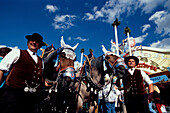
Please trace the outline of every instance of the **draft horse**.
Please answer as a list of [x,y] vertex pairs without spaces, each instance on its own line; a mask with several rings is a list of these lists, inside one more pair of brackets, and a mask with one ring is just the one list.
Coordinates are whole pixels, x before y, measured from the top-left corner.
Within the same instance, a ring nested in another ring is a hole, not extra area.
[[[74,61],[76,60],[76,56],[74,52],[78,45],[77,43],[74,47],[72,47],[66,44],[65,43],[62,36],[61,41],[61,47],[56,50],[54,50],[51,54],[47,55],[48,56],[44,58],[44,72],[43,74],[46,81],[47,85],[50,85],[44,90],[47,90],[46,95],[41,104],[40,110],[38,110],[42,113],[63,113],[68,112],[72,113],[75,112],[76,109],[75,96],[76,95],[74,91],[75,80],[75,76]],[[56,60],[55,62],[53,61]],[[57,64],[56,62],[57,60]]]
[[104,53],[105,54],[97,58],[95,58],[90,62],[88,61],[88,57],[86,63],[82,68],[77,74],[77,77],[80,77],[79,82],[78,81],[75,85],[75,87],[78,87],[78,93],[76,99],[77,97],[77,107],[76,112],[81,112],[83,109],[83,103],[84,103],[88,102],[90,106],[89,113],[94,112],[95,108],[97,108],[98,92],[100,89],[101,91],[105,84],[104,77],[107,74],[111,75],[110,76],[110,83],[111,81],[113,86],[113,76],[117,76],[120,80],[123,76],[126,76],[127,74],[127,67],[124,62],[125,61],[114,53],[116,52],[111,51],[107,51],[103,45],[101,46],[103,47],[102,49]]

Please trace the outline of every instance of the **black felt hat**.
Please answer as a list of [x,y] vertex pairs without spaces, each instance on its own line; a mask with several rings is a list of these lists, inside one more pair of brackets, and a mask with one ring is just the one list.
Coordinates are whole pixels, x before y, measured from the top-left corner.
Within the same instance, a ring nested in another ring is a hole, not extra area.
[[29,35],[25,36],[27,40],[34,40],[38,41],[41,45],[41,46],[45,46],[46,44],[47,43],[43,42],[43,38],[40,34],[36,33],[31,34],[33,35]]
[[127,66],[128,64],[129,59],[134,59],[136,63],[136,67],[139,63],[139,59],[135,56],[127,56],[129,57],[125,57],[124,61]]

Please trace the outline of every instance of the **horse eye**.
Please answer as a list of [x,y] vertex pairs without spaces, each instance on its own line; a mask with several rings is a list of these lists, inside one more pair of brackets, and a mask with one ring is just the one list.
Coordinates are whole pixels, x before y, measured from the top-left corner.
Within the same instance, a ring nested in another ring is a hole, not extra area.
[[59,55],[63,58],[66,56],[64,55],[66,54],[62,53]]
[[105,57],[107,60],[111,58],[108,56]]

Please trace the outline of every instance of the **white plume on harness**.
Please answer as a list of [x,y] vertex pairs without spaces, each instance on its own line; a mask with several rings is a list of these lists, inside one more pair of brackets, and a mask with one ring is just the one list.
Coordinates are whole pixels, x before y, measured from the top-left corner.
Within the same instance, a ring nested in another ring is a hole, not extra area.
[[102,49],[103,51],[105,56],[109,55],[113,54],[111,55],[115,55],[118,56],[115,54],[115,50],[113,51],[107,51],[105,47],[103,46],[105,45],[102,45]]
[[76,54],[74,52],[77,47],[79,44],[78,42],[74,47],[69,46],[71,45],[65,44],[63,37],[62,35],[60,43],[61,44],[61,48],[64,48],[62,52],[66,53],[65,54],[65,57],[68,59],[74,60],[76,58]]
[[[102,45],[102,49],[104,53],[103,59],[106,59],[105,58],[106,56],[112,54],[112,55],[116,55],[115,52],[109,51],[107,51],[105,47],[103,46],[105,45]],[[104,71],[108,70],[107,69],[105,61],[106,60],[103,60]]]

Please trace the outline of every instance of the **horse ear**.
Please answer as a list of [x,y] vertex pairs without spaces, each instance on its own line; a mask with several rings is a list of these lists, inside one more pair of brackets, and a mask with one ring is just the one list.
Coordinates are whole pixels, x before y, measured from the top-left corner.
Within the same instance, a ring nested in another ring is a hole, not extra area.
[[71,48],[74,50],[75,50],[79,44],[78,42],[74,47]]
[[107,52],[107,51],[105,47],[103,46],[105,45],[102,45],[102,49],[105,55]]
[[65,46],[65,43],[62,35],[60,43],[62,48],[63,47]]

